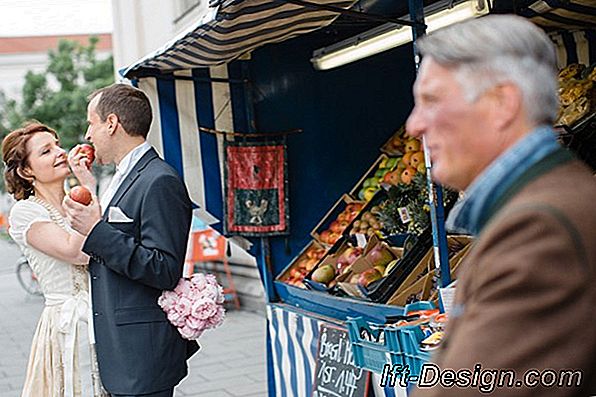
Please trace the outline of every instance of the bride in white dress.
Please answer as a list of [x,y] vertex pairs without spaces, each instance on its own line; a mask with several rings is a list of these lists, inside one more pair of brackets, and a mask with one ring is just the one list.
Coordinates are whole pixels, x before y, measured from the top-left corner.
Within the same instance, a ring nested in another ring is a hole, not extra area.
[[[89,312],[88,274],[87,269],[88,258],[81,250],[84,238],[70,228],[64,217],[62,202],[65,195],[64,182],[70,173],[66,153],[60,146],[55,131],[41,124],[34,123],[12,132],[2,141],[2,154],[5,167],[4,175],[7,189],[17,200],[9,215],[9,233],[20,247],[37,277],[45,299],[45,306],[34,335],[22,397],[68,397],[107,396],[102,387],[95,358],[94,345],[90,344],[87,323]],[[84,159],[79,166],[72,166],[76,177],[93,192],[95,188],[95,181],[89,172],[82,173],[77,168],[86,166]]]

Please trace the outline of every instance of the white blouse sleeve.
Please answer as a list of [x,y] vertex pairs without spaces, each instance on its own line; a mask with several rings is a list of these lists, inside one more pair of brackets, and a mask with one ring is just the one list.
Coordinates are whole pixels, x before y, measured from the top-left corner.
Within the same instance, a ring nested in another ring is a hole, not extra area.
[[50,215],[44,207],[38,204],[28,200],[20,200],[12,208],[9,215],[9,234],[15,242],[21,246],[28,246],[27,237],[27,232],[34,223],[39,222],[52,222]]

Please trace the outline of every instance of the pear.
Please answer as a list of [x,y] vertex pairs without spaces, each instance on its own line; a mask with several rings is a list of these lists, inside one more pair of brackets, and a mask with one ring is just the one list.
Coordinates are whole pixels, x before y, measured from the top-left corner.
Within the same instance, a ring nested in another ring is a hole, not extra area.
[[333,280],[335,276],[335,270],[332,265],[327,264],[319,267],[313,273],[311,277],[312,280],[319,283],[326,284]]

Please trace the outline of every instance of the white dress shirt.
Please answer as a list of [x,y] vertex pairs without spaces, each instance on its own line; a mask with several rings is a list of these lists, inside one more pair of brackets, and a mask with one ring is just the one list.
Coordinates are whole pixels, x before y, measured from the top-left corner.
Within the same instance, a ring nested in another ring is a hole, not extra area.
[[104,214],[110,202],[123,181],[145,153],[151,149],[151,145],[146,141],[131,150],[116,166],[116,171],[108,187],[100,199],[100,206]]

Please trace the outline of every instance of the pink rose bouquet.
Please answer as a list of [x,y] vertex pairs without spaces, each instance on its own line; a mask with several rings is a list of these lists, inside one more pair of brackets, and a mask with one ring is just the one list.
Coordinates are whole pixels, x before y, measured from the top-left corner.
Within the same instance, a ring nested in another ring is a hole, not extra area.
[[206,329],[214,329],[223,323],[225,312],[223,305],[225,299],[222,287],[217,282],[215,276],[208,274],[196,273],[189,279],[181,278],[174,291],[164,291],[158,299],[158,303],[167,315],[168,320],[176,327],[183,338],[190,340],[198,339]]

